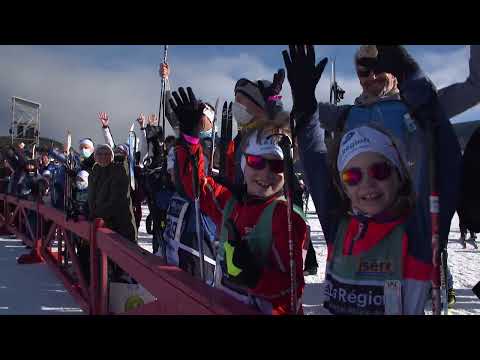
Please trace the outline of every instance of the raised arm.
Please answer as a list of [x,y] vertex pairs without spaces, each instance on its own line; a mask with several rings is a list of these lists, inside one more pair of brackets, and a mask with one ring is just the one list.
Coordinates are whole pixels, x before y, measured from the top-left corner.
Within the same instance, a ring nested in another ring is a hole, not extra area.
[[139,123],[141,136],[140,143],[140,152],[141,164],[145,158],[149,155],[148,152],[148,144],[146,134],[146,128],[147,124],[145,116],[142,112],[141,112],[136,120]]
[[193,157],[198,164],[197,169],[199,184],[200,206],[202,211],[213,219],[217,226],[221,224],[224,205],[232,195],[226,187],[215,182],[212,177],[206,177],[204,169],[204,158],[200,144],[193,145],[182,142],[175,147],[176,157],[176,162],[175,166],[178,168],[176,174],[175,179],[187,197],[193,200],[195,195],[193,191],[195,171],[193,164]]
[[200,127],[203,114],[204,105],[196,99],[191,88],[187,88],[188,96],[183,88],[179,88],[178,92],[172,94],[173,98],[170,102],[172,108],[175,112],[180,124],[181,138],[177,143],[176,150],[176,172],[175,177],[177,184],[180,184],[185,195],[192,199],[195,197],[193,186],[195,177],[198,179],[198,187],[201,209],[214,220],[217,225],[221,223],[223,209],[227,201],[232,195],[228,189],[217,183],[210,177],[205,176],[204,159],[199,139]]
[[116,146],[115,145],[109,126],[109,117],[107,113],[105,112],[101,112],[98,114],[99,120],[102,126],[102,130],[105,141],[105,143],[109,145],[112,149]]
[[317,112],[317,101],[315,95],[315,89],[320,79],[327,62],[326,57],[315,66],[315,53],[313,45],[289,45],[289,51],[282,52],[287,70],[287,76],[290,83],[294,103],[293,108],[296,124],[295,130],[298,137],[299,152],[303,167],[306,183],[310,191],[327,243],[333,242],[333,234],[331,230],[335,229],[336,222],[334,218],[330,216],[331,210],[335,208],[334,197],[335,193],[331,187],[331,178],[327,164],[326,149],[324,137],[324,131],[320,126],[318,119],[320,109],[337,112],[336,108],[328,108],[322,104]]
[[438,91],[439,100],[447,117],[450,118],[454,117],[479,104],[480,102],[480,45],[470,45],[469,74],[467,78],[464,82],[456,83],[443,88]]

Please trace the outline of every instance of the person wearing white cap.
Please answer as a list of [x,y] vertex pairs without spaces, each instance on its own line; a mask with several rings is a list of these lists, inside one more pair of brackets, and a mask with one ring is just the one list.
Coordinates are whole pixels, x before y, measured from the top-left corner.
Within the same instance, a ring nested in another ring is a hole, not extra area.
[[[292,45],[283,54],[292,91],[299,150],[306,178],[327,243],[334,242],[331,222],[335,221],[330,214],[330,210],[339,201],[336,192],[327,192],[319,190],[330,184],[332,175],[327,166],[327,149],[325,145],[325,130],[338,134],[357,127],[374,123],[381,125],[391,133],[398,142],[399,149],[407,161],[407,168],[413,182],[416,196],[416,229],[410,238],[409,253],[426,264],[432,264],[432,231],[430,211],[429,155],[434,154],[437,172],[436,179],[440,195],[439,228],[439,243],[443,246],[447,243],[451,220],[456,210],[460,191],[461,152],[457,137],[447,117],[460,109],[460,101],[453,103],[452,92],[457,92],[462,86],[454,86],[438,91],[404,47],[371,45],[361,47],[355,57],[355,65],[363,91],[352,106],[346,105],[339,106],[316,102],[315,90],[327,61],[326,57],[316,66],[314,46]],[[436,147],[431,150],[427,143],[426,128],[435,121]],[[474,104],[465,100],[463,111]],[[320,178],[316,176],[319,172],[326,175]],[[477,71],[471,75],[476,78]]]
[[[412,244],[411,239],[416,230],[415,195],[412,182],[403,157],[393,137],[378,125],[371,125],[356,128],[345,133],[333,148],[333,159],[332,170],[335,174],[334,181],[342,200],[337,209],[329,209],[335,213],[336,220],[331,222],[331,234],[335,239],[329,244],[326,271],[326,285],[324,306],[333,314],[354,315],[424,315],[424,307],[429,295],[432,266],[413,255],[410,248],[419,244]],[[323,191],[330,191],[326,186]]]
[[[72,193],[73,201],[74,215],[75,217],[80,216],[87,220],[89,216],[88,195],[88,186],[89,172],[82,170],[77,173],[75,180],[75,185]],[[88,284],[90,280],[90,244],[74,234],[72,234],[72,239],[74,242],[80,265],[82,272]]]
[[[278,143],[282,136],[288,136],[288,129],[269,126],[260,127],[246,135],[241,144],[241,167],[245,181],[243,192],[234,194],[226,187],[218,183],[211,177],[204,174],[202,150],[198,138],[200,124],[201,111],[191,88],[180,89],[172,94],[176,102],[170,102],[180,123],[181,137],[175,149],[178,163],[177,185],[189,199],[193,199],[193,178],[198,175],[200,187],[199,192],[201,210],[213,219],[220,231],[220,242],[218,247],[215,285],[240,301],[254,306],[263,313],[272,315],[289,314],[303,314],[303,308],[301,299],[304,287],[302,256],[302,248],[307,238],[307,230],[302,210],[294,206],[292,217],[293,254],[291,259],[289,252],[287,206],[283,192],[284,178],[283,152]],[[195,161],[198,166],[198,174],[193,173]]]
[[[284,110],[281,93],[285,76],[285,70],[279,69],[273,76],[273,81],[263,80],[251,81],[247,79],[243,78],[237,81],[234,91],[235,95],[235,101],[233,104],[233,115],[238,125],[239,131],[236,137],[229,145],[227,149],[227,175],[231,183],[238,185],[243,183],[243,172],[240,171],[241,151],[236,151],[240,144],[243,136],[251,129],[260,126],[287,126],[290,113]],[[314,275],[317,273],[318,264],[316,258],[313,245],[310,241],[309,245],[307,258],[305,264],[305,274]],[[295,174],[294,180],[296,188],[301,189],[300,181]],[[303,207],[303,203],[298,205]]]

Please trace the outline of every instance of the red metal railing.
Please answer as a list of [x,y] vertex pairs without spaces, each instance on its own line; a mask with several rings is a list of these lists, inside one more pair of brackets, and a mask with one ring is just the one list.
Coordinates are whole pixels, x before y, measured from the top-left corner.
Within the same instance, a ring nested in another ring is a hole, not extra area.
[[[0,194],[0,232],[14,234],[32,248],[31,253],[18,258],[18,263],[46,262],[62,281],[66,288],[85,312],[96,315],[109,314],[108,305],[108,259],[118,265],[157,299],[124,314],[148,315],[170,314],[181,315],[196,314],[203,315],[222,315],[259,314],[255,310],[233,299],[221,291],[210,287],[176,267],[166,265],[161,257],[155,256],[109,229],[104,227],[101,219],[91,222],[80,220],[76,222],[66,220],[65,214],[53,208],[37,203],[18,199],[12,196]],[[72,239],[73,234],[78,239],[88,242],[90,249],[90,276],[88,280],[82,270]],[[36,226],[30,226],[29,215],[36,218]],[[57,251],[53,251],[56,243]]]

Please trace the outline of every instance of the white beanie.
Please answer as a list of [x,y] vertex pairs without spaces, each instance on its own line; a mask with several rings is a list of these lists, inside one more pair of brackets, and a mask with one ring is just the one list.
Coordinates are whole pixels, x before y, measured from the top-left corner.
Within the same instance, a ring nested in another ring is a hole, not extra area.
[[204,104],[203,115],[204,115],[209,119],[211,123],[213,123],[215,115],[215,111],[211,108],[211,106],[205,103]]
[[42,176],[45,176],[43,177],[47,176],[51,177],[52,175],[50,171],[49,170],[45,170],[42,174]]
[[241,159],[241,168],[244,173],[246,163],[246,159],[244,154],[261,156],[264,155],[273,155],[276,159],[283,160],[284,158],[283,152],[279,145],[275,141],[274,136],[270,137],[271,133],[263,134],[258,137],[258,131],[254,131],[249,138]]
[[350,160],[361,153],[368,152],[378,153],[388,159],[392,164],[396,166],[402,176],[404,175],[400,155],[393,142],[387,135],[371,127],[365,126],[361,126],[346,133],[342,138],[339,152],[337,160],[337,168],[339,172],[343,171]]
[[82,145],[88,145],[93,148],[94,148],[94,144],[93,141],[88,138],[86,138],[79,141],[79,143],[80,147]]
[[83,181],[88,183],[89,173],[87,171],[83,170],[82,169],[79,173],[78,171],[77,177],[82,179]]

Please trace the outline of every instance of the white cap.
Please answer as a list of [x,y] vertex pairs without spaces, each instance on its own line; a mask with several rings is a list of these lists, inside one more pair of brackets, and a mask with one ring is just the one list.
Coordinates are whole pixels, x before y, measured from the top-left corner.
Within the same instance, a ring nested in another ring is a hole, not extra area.
[[94,144],[90,139],[86,138],[79,141],[79,143],[80,147],[82,145],[88,145],[93,148],[94,148]]
[[[261,156],[266,155],[270,155],[277,159],[282,160],[284,157],[283,152],[279,145],[276,144],[274,137],[269,137],[271,133],[262,134],[258,139],[258,131],[254,131],[250,136],[244,151],[244,154],[254,155]],[[242,155],[241,164],[242,171],[244,171],[246,163],[245,155]]]
[[84,181],[88,183],[89,173],[87,171],[83,170],[79,171],[81,172],[78,172],[76,177],[78,177],[82,179]]
[[52,175],[50,171],[49,170],[45,170],[42,174],[42,176],[45,176],[43,177],[47,176],[51,177]]
[[337,168],[339,172],[343,171],[350,160],[361,153],[368,152],[378,153],[388,159],[391,163],[397,167],[401,175],[403,176],[400,155],[393,142],[387,135],[371,127],[365,126],[361,126],[346,133],[342,138],[339,152],[337,160]]
[[203,110],[203,114],[209,119],[211,123],[213,123],[215,115],[215,113],[213,109],[207,104],[204,104],[205,106]]

